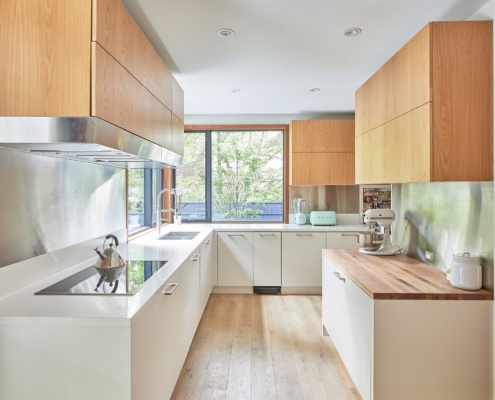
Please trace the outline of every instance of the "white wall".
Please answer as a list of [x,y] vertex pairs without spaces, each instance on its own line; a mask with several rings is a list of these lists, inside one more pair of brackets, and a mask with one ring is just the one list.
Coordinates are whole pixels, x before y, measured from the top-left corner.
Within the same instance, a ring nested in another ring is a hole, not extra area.
[[494,17],[494,4],[495,4],[494,0],[490,0],[481,8],[466,20],[492,20]]

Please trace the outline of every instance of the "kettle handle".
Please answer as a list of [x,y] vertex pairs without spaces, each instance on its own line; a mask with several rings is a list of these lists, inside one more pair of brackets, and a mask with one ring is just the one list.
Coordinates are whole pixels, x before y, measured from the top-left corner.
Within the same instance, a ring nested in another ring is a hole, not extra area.
[[106,239],[111,239],[109,238],[113,239],[116,249],[117,248],[119,244],[118,238],[114,235],[110,234],[106,236]]

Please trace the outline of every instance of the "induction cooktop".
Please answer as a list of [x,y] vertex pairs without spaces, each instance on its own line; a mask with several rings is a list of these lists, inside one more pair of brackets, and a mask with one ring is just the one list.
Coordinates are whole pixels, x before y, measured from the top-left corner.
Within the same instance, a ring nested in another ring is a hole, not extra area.
[[86,268],[62,280],[35,293],[39,295],[133,295],[161,268],[168,262],[166,261],[155,261],[127,260],[125,268],[118,279],[118,284],[110,286],[109,282],[104,282],[98,286],[100,276],[95,268],[95,264]]

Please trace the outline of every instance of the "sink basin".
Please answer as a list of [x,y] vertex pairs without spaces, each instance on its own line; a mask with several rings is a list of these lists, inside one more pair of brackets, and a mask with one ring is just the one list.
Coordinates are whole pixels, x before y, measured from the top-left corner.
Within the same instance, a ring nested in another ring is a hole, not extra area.
[[162,236],[157,239],[160,240],[190,240],[197,236],[200,232],[197,232],[175,231],[171,231]]

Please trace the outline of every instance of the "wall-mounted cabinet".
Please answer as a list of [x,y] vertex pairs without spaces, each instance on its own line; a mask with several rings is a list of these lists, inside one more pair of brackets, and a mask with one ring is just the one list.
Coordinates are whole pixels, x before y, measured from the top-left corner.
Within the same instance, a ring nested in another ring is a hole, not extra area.
[[362,86],[356,92],[356,183],[459,181],[493,181],[493,70],[492,21],[462,21],[458,22],[433,22],[428,24]]
[[289,181],[291,185],[318,185],[341,184],[353,184],[355,164],[354,159],[354,120],[295,120],[290,123],[289,140],[289,154],[290,162]]
[[120,0],[75,0],[71,1],[55,0],[49,3],[39,0],[27,2],[9,1],[2,9],[2,24],[10,28],[4,31],[0,50],[5,59],[10,61],[0,66],[0,79],[3,96],[0,102],[0,116],[95,116],[176,152],[183,152],[183,91],[144,34]]

